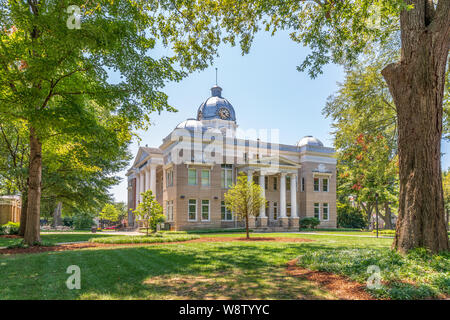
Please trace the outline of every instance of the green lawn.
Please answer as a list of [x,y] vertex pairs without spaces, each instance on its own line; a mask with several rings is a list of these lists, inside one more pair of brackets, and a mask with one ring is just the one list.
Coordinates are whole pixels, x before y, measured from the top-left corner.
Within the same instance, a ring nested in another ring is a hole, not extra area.
[[[104,237],[115,236],[110,234],[94,234],[90,232],[81,233],[65,233],[63,232],[58,234],[50,233],[41,233],[41,239],[43,242],[50,243],[72,242],[87,241],[92,238]],[[0,247],[3,247],[18,243],[23,239],[0,238]]]
[[[0,299],[208,299],[335,299],[332,294],[321,289],[308,280],[289,276],[285,273],[286,262],[302,255],[311,268],[317,268],[315,257],[325,256],[325,265],[331,269],[334,265],[336,273],[343,273],[341,268],[336,267],[351,262],[345,255],[345,250],[368,253],[373,255],[357,258],[363,263],[373,262],[374,252],[382,256],[388,253],[392,239],[384,239],[318,235],[302,235],[286,233],[277,234],[252,234],[252,237],[263,236],[301,237],[316,240],[312,242],[293,243],[257,242],[236,242],[182,243],[133,247],[100,248],[71,251],[9,256],[0,256]],[[444,258],[430,266],[426,260],[421,260],[421,266],[405,264],[403,276],[406,280],[415,279],[426,280],[427,275],[422,272],[441,270],[442,274],[441,280],[445,281],[450,274],[448,267],[448,258]],[[69,265],[78,265],[81,270],[81,290],[68,290],[65,284],[67,277],[66,270]],[[240,234],[207,234],[203,237],[244,237]],[[341,260],[337,262],[329,257],[334,251]],[[66,237],[72,235],[60,235],[58,242],[67,241]]]

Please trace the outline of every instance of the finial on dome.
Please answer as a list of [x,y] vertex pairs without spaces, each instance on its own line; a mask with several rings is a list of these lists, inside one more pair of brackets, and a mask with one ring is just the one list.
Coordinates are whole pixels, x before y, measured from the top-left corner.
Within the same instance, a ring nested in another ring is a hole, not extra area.
[[218,86],[218,79],[217,81],[218,73],[218,69],[217,67],[215,68],[216,74],[216,81],[215,86],[211,88],[211,95],[214,97],[221,97],[222,88]]

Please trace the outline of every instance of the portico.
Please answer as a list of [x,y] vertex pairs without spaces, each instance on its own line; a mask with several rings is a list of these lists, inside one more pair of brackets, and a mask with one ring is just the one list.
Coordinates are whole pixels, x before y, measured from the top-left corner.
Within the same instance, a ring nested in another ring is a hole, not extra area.
[[274,228],[279,227],[285,229],[290,228],[298,230],[299,220],[299,215],[297,202],[299,197],[297,191],[298,173],[302,165],[281,156],[276,157],[268,157],[249,162],[248,164],[237,166],[238,172],[244,172],[247,176],[249,181],[253,181],[261,186],[262,190],[262,194],[266,199],[266,206],[261,207],[258,218],[251,218],[249,222],[251,228]]

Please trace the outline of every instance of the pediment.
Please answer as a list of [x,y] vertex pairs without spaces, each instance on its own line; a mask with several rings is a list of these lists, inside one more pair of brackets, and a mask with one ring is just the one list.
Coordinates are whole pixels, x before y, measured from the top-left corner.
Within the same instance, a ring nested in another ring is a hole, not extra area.
[[249,162],[249,165],[263,165],[261,166],[268,165],[274,165],[286,167],[299,168],[301,165],[298,163],[282,156],[273,156],[271,157],[265,157],[258,159],[254,159]]

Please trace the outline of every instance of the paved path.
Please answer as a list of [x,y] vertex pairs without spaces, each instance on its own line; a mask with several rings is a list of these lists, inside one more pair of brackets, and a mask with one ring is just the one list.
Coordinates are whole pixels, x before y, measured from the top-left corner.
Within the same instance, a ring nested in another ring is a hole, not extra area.
[[[349,234],[338,234],[334,233],[332,234],[328,233],[324,233],[316,232],[317,233],[311,232],[291,232],[297,234],[317,235],[319,235],[335,236],[352,237],[359,237],[372,238],[376,238],[376,236],[374,235],[361,235],[353,234],[355,235]],[[380,236],[377,238],[387,238],[391,239],[395,237],[391,236]]]

